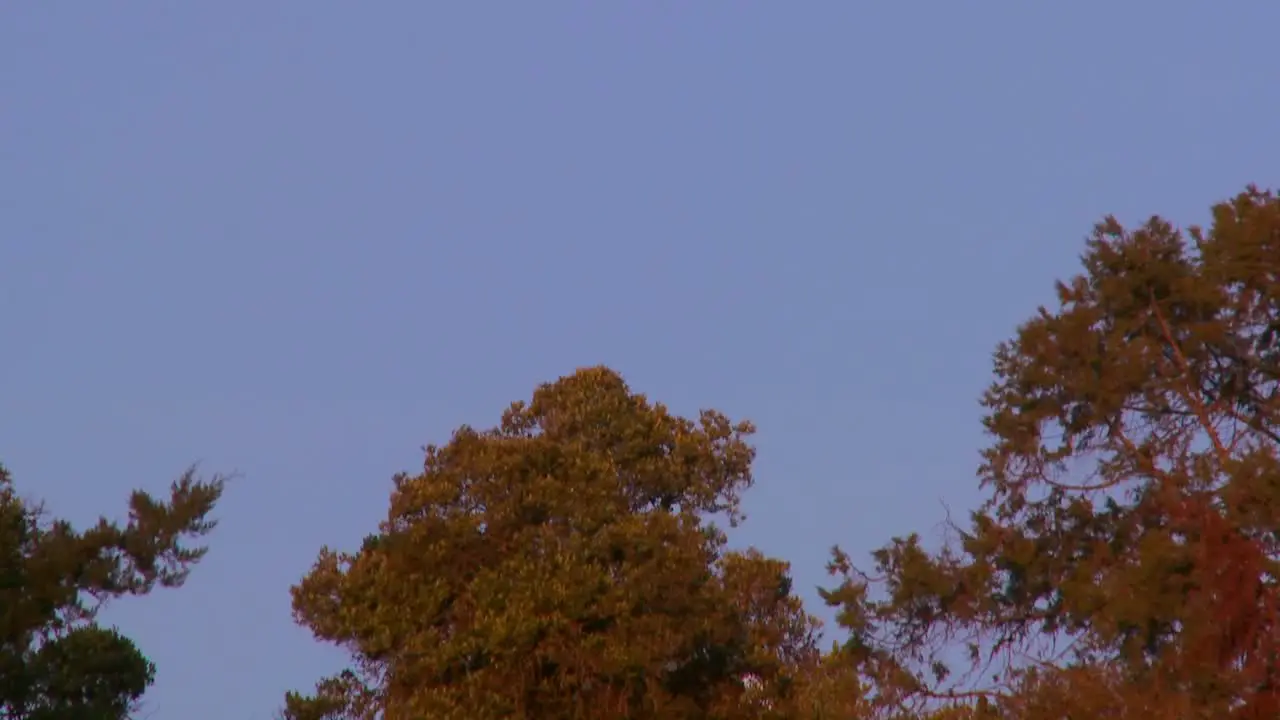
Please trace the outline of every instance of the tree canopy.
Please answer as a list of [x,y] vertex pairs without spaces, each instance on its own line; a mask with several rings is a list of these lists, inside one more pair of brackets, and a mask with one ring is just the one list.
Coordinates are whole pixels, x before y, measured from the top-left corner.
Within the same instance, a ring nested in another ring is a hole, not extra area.
[[787,564],[753,552],[727,552],[724,532],[707,518],[719,514],[735,524],[740,518],[739,495],[752,481],[751,425],[705,410],[696,421],[680,417],[632,392],[615,372],[592,367],[538,388],[530,402],[512,404],[496,427],[482,432],[462,426],[446,445],[428,447],[422,473],[396,476],[387,518],[355,555],[324,550],[309,575],[293,589],[295,616],[319,637],[352,651],[357,667],[320,684],[314,697],[289,696],[285,715],[294,720],[329,718],[664,718],[772,718],[789,699],[797,670],[816,659],[813,622],[792,593]]
[[[993,380],[981,399],[987,440],[976,473],[985,498],[940,547],[927,547],[915,533],[893,538],[873,554],[868,572],[837,547],[829,563],[835,585],[820,591],[845,635],[823,652],[816,622],[793,591],[789,565],[754,549],[731,551],[724,526],[742,521],[741,496],[753,483],[753,426],[708,409],[689,419],[633,391],[613,369],[590,367],[537,387],[530,400],[512,403],[490,429],[458,428],[445,444],[427,446],[422,471],[394,476],[387,516],[353,553],[325,548],[291,593],[295,619],[318,638],[350,653],[349,668],[285,699],[284,720],[1145,720],[1149,718],[1261,720],[1280,716],[1280,197],[1253,187],[1212,208],[1212,224],[1183,230],[1157,216],[1132,229],[1106,217],[1087,239],[1080,273],[1056,285],[1057,304],[1037,309],[993,354]],[[0,467],[0,720],[121,720],[155,676],[151,663],[127,637],[94,621],[102,601],[182,583],[205,549],[184,544],[209,532],[224,480],[182,475],[164,502],[135,492],[126,525],[106,521],[80,532],[19,497]]]
[[104,518],[88,530],[76,531],[68,521],[48,517],[42,507],[20,499],[8,472],[0,465],[0,718],[7,720],[118,720],[127,716],[154,679],[155,667],[132,641],[115,630],[99,626],[94,620],[103,603],[122,596],[147,594],[157,586],[180,587],[207,548],[184,544],[211,531],[215,524],[209,517],[224,488],[224,478],[200,480],[191,469],[172,484],[169,498],[163,502],[140,490],[132,495],[128,522],[122,526]]
[[[844,581],[826,594],[852,635],[844,651],[864,671],[882,709],[919,709],[929,700],[961,701],[976,716],[1015,718],[1280,718],[1280,595],[1276,564],[1280,557],[1280,403],[1280,202],[1273,194],[1252,188],[1213,209],[1211,227],[1180,231],[1158,216],[1131,231],[1109,217],[1095,228],[1082,259],[1083,273],[1057,285],[1058,307],[1040,309],[994,355],[994,381],[982,400],[990,441],[978,474],[989,498],[942,551],[929,551],[914,535],[896,539],[875,554],[876,577],[862,574],[838,551],[832,566]],[[968,645],[968,657],[956,663],[956,644]]]
[[326,550],[294,592],[295,616],[318,636],[352,652],[354,668],[320,683],[313,697],[289,696],[287,714],[293,720],[433,718],[785,718],[789,720],[1060,720],[1088,718],[1271,718],[1280,716],[1280,459],[1280,199],[1252,187],[1214,208],[1210,227],[1180,230],[1158,216],[1133,229],[1106,217],[1087,240],[1080,274],[1057,284],[1057,307],[1042,307],[993,353],[993,381],[981,400],[988,437],[977,475],[987,497],[941,548],[927,548],[915,534],[898,537],[873,554],[874,572],[865,573],[837,547],[830,565],[838,584],[821,592],[848,638],[826,654],[816,650],[816,625],[791,593],[786,564],[755,552],[731,553],[711,516],[737,520],[739,496],[752,482],[751,426],[706,410],[695,423],[635,394],[610,370],[593,367],[539,388],[530,403],[512,404],[497,427],[482,432],[463,427],[443,447],[429,447],[422,474],[397,476],[387,519],[355,555]]

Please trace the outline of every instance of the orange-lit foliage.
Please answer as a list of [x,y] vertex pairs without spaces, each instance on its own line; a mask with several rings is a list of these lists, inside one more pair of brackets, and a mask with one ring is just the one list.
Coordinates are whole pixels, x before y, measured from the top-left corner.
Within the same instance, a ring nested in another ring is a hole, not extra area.
[[355,554],[323,550],[313,570],[293,589],[295,615],[319,637],[351,651],[356,668],[321,683],[312,697],[289,695],[285,715],[294,720],[417,720],[531,718],[598,720],[765,720],[786,718],[801,671],[814,662],[813,623],[792,593],[786,564],[753,552],[729,552],[724,533],[707,520],[709,514],[738,515],[738,494],[752,483],[751,426],[707,410],[694,422],[632,393],[617,373],[592,367],[538,388],[530,403],[513,403],[497,427],[482,432],[463,426],[446,445],[429,447],[422,474],[397,476],[387,519]]
[[[990,439],[979,475],[990,496],[952,545],[937,553],[926,551],[914,536],[897,540],[876,554],[879,582],[858,574],[839,553],[834,568],[845,580],[827,596],[853,634],[849,644],[884,711],[920,708],[930,699],[978,701],[997,716],[1027,720],[1106,717],[1280,718],[1280,624],[1276,621],[1280,587],[1280,199],[1252,188],[1215,208],[1211,229],[1179,231],[1158,217],[1131,231],[1110,217],[1096,227],[1083,257],[1084,273],[1058,286],[1059,306],[1041,310],[995,353],[995,380],[983,399]],[[956,645],[969,645],[969,661],[954,662]]]
[[647,718],[815,720],[1040,720],[1259,719],[1280,715],[1280,199],[1251,188],[1214,208],[1211,228],[1179,230],[1157,217],[1131,231],[1109,217],[1096,227],[1082,258],[1083,273],[1057,285],[1058,307],[1041,309],[994,353],[994,380],[983,399],[989,441],[978,474],[989,497],[941,551],[929,550],[914,535],[895,539],[874,554],[875,576],[862,573],[837,549],[831,567],[841,584],[823,593],[850,638],[822,659],[813,652],[810,621],[790,593],[784,564],[753,553],[731,554],[705,514],[736,509],[739,491],[750,484],[749,428],[708,412],[695,424],[635,395],[608,369],[585,370],[539,389],[530,404],[516,403],[492,431],[460,430],[448,445],[430,449],[422,475],[399,477],[388,519],[355,555],[326,552],[295,592],[295,611],[318,636],[352,650],[357,668],[321,684],[314,698],[289,697],[291,718]]

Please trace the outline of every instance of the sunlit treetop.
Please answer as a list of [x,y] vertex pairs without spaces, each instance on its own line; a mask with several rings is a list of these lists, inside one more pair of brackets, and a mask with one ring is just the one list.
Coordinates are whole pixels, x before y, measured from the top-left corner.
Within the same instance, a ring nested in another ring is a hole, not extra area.
[[[1082,259],[1083,272],[1058,286],[1058,307],[1039,309],[994,356],[995,380],[983,399],[990,442],[978,474],[989,499],[946,551],[929,553],[914,536],[896,540],[875,555],[882,583],[868,582],[838,553],[834,566],[848,581],[829,595],[854,635],[847,651],[861,661],[886,705],[907,706],[931,698],[983,698],[984,708],[1017,718],[1116,717],[1280,717],[1280,590],[1277,586],[1280,516],[1280,203],[1274,194],[1252,188],[1213,208],[1210,227],[1180,230],[1159,217],[1131,230],[1109,217],[1095,228]],[[953,662],[967,644],[972,660]]]
[[813,623],[792,594],[787,565],[754,552],[727,552],[724,533],[709,521],[712,514],[739,520],[740,494],[752,484],[751,425],[705,410],[696,421],[677,416],[629,389],[620,376],[606,368],[589,368],[538,388],[529,402],[514,403],[492,430],[458,429],[447,444],[428,447],[422,473],[396,477],[387,518],[355,554],[325,550],[293,594],[296,617],[318,637],[348,649],[356,662],[350,671],[320,683],[313,697],[289,696],[284,714],[295,720],[330,718],[636,718],[780,718],[799,667],[814,660]]

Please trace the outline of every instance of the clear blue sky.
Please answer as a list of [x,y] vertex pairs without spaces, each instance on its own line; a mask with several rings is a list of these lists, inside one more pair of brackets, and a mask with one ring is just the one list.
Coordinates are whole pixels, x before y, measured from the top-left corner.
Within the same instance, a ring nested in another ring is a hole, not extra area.
[[833,542],[862,555],[896,533],[935,528],[943,505],[973,506],[979,407],[993,346],[1050,296],[1053,278],[1074,272],[1084,234],[1108,211],[1131,223],[1155,212],[1188,224],[1250,181],[1273,186],[1280,168],[1280,66],[1274,49],[1277,3],[1095,3],[649,2],[431,3],[171,3],[9,2],[0,13],[0,452],[22,489],[78,522],[122,513],[131,487],[161,489],[190,462],[245,475],[226,495],[211,553],[184,590],[118,603],[107,617],[137,638],[160,666],[146,709],[153,720],[269,719],[288,688],[306,688],[343,659],[291,624],[288,591],[325,543],[352,549],[383,515],[393,472],[420,467],[420,448],[463,422],[487,426],[538,383],[598,362],[620,369],[635,388],[688,413],[709,405],[759,423],[758,479],[738,541],[793,560],[800,587],[811,600]]

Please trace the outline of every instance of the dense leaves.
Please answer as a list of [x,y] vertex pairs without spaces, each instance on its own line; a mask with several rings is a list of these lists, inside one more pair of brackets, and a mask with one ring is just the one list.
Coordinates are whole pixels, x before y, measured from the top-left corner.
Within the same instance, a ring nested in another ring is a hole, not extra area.
[[994,353],[994,381],[982,399],[989,440],[978,474],[988,499],[941,549],[926,548],[915,534],[895,539],[874,554],[875,575],[864,574],[838,549],[830,567],[841,583],[823,593],[849,636],[830,653],[814,652],[811,622],[790,594],[784,565],[754,553],[728,554],[708,515],[737,512],[738,492],[750,484],[749,428],[708,412],[695,424],[635,396],[610,370],[586,370],[539,389],[530,405],[516,403],[493,431],[460,430],[446,447],[430,448],[423,474],[398,478],[388,519],[354,556],[326,551],[294,593],[296,616],[320,637],[350,649],[356,668],[321,684],[314,698],[289,697],[290,718],[710,718],[1024,720],[1100,718],[1272,718],[1280,715],[1280,459],[1280,200],[1252,188],[1214,209],[1212,226],[1181,231],[1157,217],[1132,230],[1107,217],[1087,241],[1082,273],[1057,286],[1057,308],[1042,308]]
[[94,623],[98,609],[111,598],[149,593],[156,586],[176,587],[184,582],[192,565],[204,555],[206,548],[185,546],[185,541],[208,534],[215,524],[208,516],[224,488],[223,478],[201,481],[190,470],[172,485],[169,499],[163,503],[143,492],[133,493],[128,521],[124,526],[104,520],[79,533],[66,521],[46,517],[43,510],[20,499],[6,470],[0,466],[0,717],[9,720],[112,720],[124,718],[154,679],[154,667],[128,638]]
[[594,367],[539,388],[529,403],[514,403],[493,430],[459,429],[447,445],[428,448],[422,474],[397,476],[387,519],[355,555],[324,550],[310,574],[294,589],[295,616],[320,638],[340,644],[355,655],[357,668],[320,684],[314,698],[289,697],[286,713],[289,718],[460,718],[774,718],[789,701],[798,669],[814,661],[813,624],[791,592],[786,564],[752,552],[727,552],[724,533],[707,520],[713,513],[739,520],[739,493],[752,483],[751,426],[706,410],[695,423],[631,392],[617,374]]
[[[493,429],[459,428],[445,445],[428,447],[422,472],[396,476],[387,517],[353,554],[326,549],[292,593],[294,616],[318,638],[348,650],[352,667],[285,701],[286,720],[930,720],[1255,719],[1280,717],[1280,197],[1252,188],[1213,208],[1211,227],[1179,229],[1158,217],[1131,229],[1107,217],[1087,240],[1082,272],[1057,286],[1057,306],[1038,309],[994,355],[994,379],[982,399],[988,436],[978,473],[986,499],[939,549],[926,547],[915,534],[893,539],[873,555],[875,572],[865,574],[838,548],[830,564],[838,584],[822,593],[847,636],[825,654],[816,649],[816,624],[793,594],[787,564],[754,551],[731,552],[718,522],[738,523],[740,496],[753,482],[752,426],[710,410],[686,419],[637,394],[608,368],[582,369],[510,406]],[[94,623],[95,608],[106,599],[180,584],[204,551],[181,544],[213,527],[206,518],[224,485],[183,476],[165,504],[136,493],[127,526],[102,522],[81,533],[20,500],[0,468],[0,720],[122,719],[153,679],[154,668],[128,638]]]
[[[1280,400],[1280,203],[1274,195],[1252,189],[1214,208],[1212,227],[1181,232],[1158,217],[1131,231],[1110,218],[1098,225],[1087,245],[1082,274],[1058,286],[1059,307],[1041,310],[995,353],[995,380],[983,399],[991,441],[979,474],[991,497],[945,550],[930,554],[914,536],[896,540],[875,555],[880,583],[861,575],[838,553],[833,567],[846,581],[828,595],[853,633],[848,649],[874,684],[882,707],[921,707],[926,699],[982,699],[986,712],[1012,718],[1158,717],[1269,718],[1280,716],[1280,598],[1276,564],[1280,557]],[[970,656],[957,665],[974,673],[953,673],[957,644],[968,644]]]

